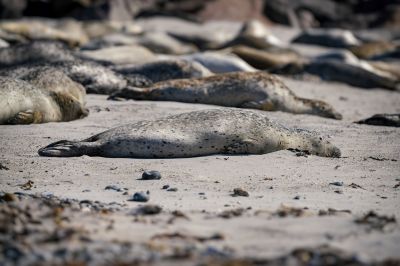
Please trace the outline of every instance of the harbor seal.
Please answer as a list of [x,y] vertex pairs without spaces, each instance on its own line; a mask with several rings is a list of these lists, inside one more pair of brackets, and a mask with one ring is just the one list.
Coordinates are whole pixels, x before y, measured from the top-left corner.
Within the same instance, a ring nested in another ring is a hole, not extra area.
[[233,39],[222,46],[221,48],[232,47],[230,46],[242,45],[247,46],[258,49],[268,49],[272,47],[286,47],[285,43],[269,32],[262,22],[253,19],[248,21],[244,23],[237,36]]
[[198,62],[214,73],[223,73],[241,71],[248,71],[246,72],[256,71],[256,69],[251,66],[239,57],[235,55],[230,53],[226,54],[218,52],[213,52],[207,51],[209,52],[204,52],[181,56],[180,58],[187,60]]
[[340,119],[343,117],[328,104],[322,101],[306,99],[298,97],[278,78],[265,72],[260,71],[258,72],[235,72],[223,74],[202,78],[173,80],[157,83],[147,88],[126,88],[111,95],[110,99],[118,97],[139,100],[177,101],[181,102],[211,104],[220,106],[235,107],[257,109],[268,111],[282,111],[299,114],[310,114],[330,118]]
[[0,77],[0,124],[19,124],[42,123],[51,122],[70,121],[87,116],[88,112],[79,100],[70,94],[63,91],[53,91],[47,88],[35,86],[26,81],[19,79],[15,79],[8,77]]
[[354,46],[360,45],[361,41],[355,37],[353,33],[349,30],[337,29],[307,29],[298,36],[293,39],[291,43],[298,43],[316,45],[329,47],[336,48],[348,48]]
[[0,48],[0,67],[4,67],[23,64],[26,63],[33,62],[37,63],[42,62],[71,61],[77,59],[72,52],[62,43],[53,41],[32,41],[34,42],[18,44],[8,47]]
[[65,157],[80,156],[84,155],[109,157],[150,158],[179,158],[203,156],[218,154],[263,154],[285,149],[295,149],[305,151],[311,154],[328,157],[340,157],[341,153],[339,149],[326,140],[310,132],[296,129],[289,129],[269,120],[266,115],[255,111],[230,108],[197,111],[175,115],[152,121],[143,121],[114,128],[81,141],[70,141],[64,140],[53,143],[38,150],[40,156]]
[[111,94],[129,85],[141,87],[144,86],[149,86],[153,83],[149,79],[141,75],[136,75],[132,74],[128,76],[124,76],[103,65],[94,62],[79,60],[72,61],[68,61],[47,63],[29,63],[21,65],[4,68],[0,70],[0,75],[18,77],[25,75],[31,72],[40,70],[40,69],[48,67],[56,69],[63,72],[74,81],[82,84],[85,88],[87,93],[104,94]]
[[209,70],[199,63],[181,59],[175,60],[162,60],[154,62],[137,65],[119,66],[113,67],[117,72],[125,76],[138,75],[144,76],[153,82],[156,82],[173,79],[205,77],[213,75]]
[[305,59],[300,55],[296,52],[289,49],[272,48],[268,50],[263,50],[255,49],[250,47],[239,45],[231,48],[232,53],[236,55],[243,60],[253,67],[260,69],[271,69],[279,67],[291,63],[296,63],[303,62]]
[[33,85],[33,86],[58,93],[59,92],[73,96],[76,99],[84,106],[86,102],[86,91],[84,87],[80,84],[72,80],[63,72],[57,69],[50,67],[43,67],[41,68],[34,69],[30,72],[19,75],[18,76],[18,72],[13,73],[12,77],[21,79],[26,81]]

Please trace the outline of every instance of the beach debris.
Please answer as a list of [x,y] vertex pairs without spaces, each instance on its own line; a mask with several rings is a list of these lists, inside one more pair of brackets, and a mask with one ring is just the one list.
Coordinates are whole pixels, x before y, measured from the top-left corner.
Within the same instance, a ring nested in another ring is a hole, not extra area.
[[233,192],[232,196],[235,197],[239,196],[244,197],[249,197],[249,193],[243,189],[241,188],[235,188],[233,191]]

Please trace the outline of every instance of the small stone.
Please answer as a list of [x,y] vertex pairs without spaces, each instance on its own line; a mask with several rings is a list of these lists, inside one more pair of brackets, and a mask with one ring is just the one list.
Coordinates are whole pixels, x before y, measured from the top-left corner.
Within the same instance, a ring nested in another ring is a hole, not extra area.
[[142,202],[147,202],[149,199],[149,195],[143,192],[138,192],[134,193],[134,194],[131,200],[131,201]]
[[341,190],[335,190],[334,192],[338,194],[343,194],[343,191]]
[[329,185],[339,186],[343,186],[345,184],[341,181],[337,181],[329,183]]
[[128,195],[129,194],[126,190],[122,195]]
[[41,196],[47,198],[55,196],[54,195],[54,193],[52,192],[45,192],[41,193]]
[[142,175],[142,180],[157,180],[161,179],[161,175],[159,171],[155,171],[153,170],[151,171],[144,171]]
[[233,196],[237,196],[248,197],[249,195],[249,193],[241,188],[235,188],[233,191],[232,197]]
[[91,190],[87,189],[83,190],[82,192],[86,193],[87,192],[91,192]]
[[301,199],[300,198],[300,197],[301,196],[297,195],[292,199],[297,200]]
[[177,192],[178,190],[178,188],[170,188],[168,189],[167,190],[167,191],[172,192]]
[[197,194],[201,195],[205,195],[205,193],[204,192],[200,192]]
[[119,187],[115,185],[109,185],[107,186],[103,189],[108,190],[113,190],[118,192],[122,192],[122,189]]
[[1,200],[8,202],[14,201],[16,200],[16,196],[13,194],[9,193],[5,193],[0,197],[0,201]]
[[168,185],[165,185],[161,188],[163,189],[167,189],[171,186]]
[[154,215],[158,214],[162,211],[162,207],[161,207],[158,205],[146,205],[142,206],[137,209],[136,210],[134,214],[147,215]]

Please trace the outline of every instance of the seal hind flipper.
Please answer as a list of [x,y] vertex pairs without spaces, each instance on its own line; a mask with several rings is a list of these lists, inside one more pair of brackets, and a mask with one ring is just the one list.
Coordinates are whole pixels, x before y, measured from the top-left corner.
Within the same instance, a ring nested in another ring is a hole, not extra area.
[[86,142],[74,141],[62,140],[53,143],[43,148],[39,149],[38,153],[40,156],[53,157],[73,157],[85,155],[92,155],[92,156],[96,155],[96,151],[97,143],[93,142]]
[[42,113],[38,111],[27,110],[18,113],[13,117],[8,120],[6,124],[11,124],[15,125],[20,124],[24,124],[41,123],[43,119],[43,117]]

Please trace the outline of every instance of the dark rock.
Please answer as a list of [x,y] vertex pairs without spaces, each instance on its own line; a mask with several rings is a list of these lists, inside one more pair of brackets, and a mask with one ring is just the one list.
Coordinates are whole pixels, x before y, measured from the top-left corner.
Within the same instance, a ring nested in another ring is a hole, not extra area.
[[178,190],[178,188],[168,188],[167,191],[172,192],[177,192]]
[[159,171],[152,170],[150,171],[144,171],[142,175],[142,180],[157,180],[161,179],[161,175]]
[[329,185],[339,186],[343,186],[345,184],[341,181],[337,181],[329,183]]
[[115,185],[109,185],[107,186],[103,189],[108,190],[113,190],[118,192],[122,192],[123,190],[123,189]]
[[233,191],[233,192],[232,196],[236,197],[237,196],[248,197],[249,195],[249,193],[241,188],[235,188]]
[[134,214],[145,215],[155,215],[161,213],[162,209],[163,208],[158,205],[143,205],[145,206],[141,206],[134,211]]
[[138,192],[134,193],[134,194],[131,200],[131,201],[144,202],[145,202],[149,201],[149,197],[150,198],[148,194],[143,192]]
[[163,189],[167,189],[171,186],[168,185],[165,185],[161,188]]
[[396,127],[400,127],[400,114],[376,114],[371,117],[363,120],[358,121],[355,123],[362,124],[372,125],[379,126],[385,126]]

